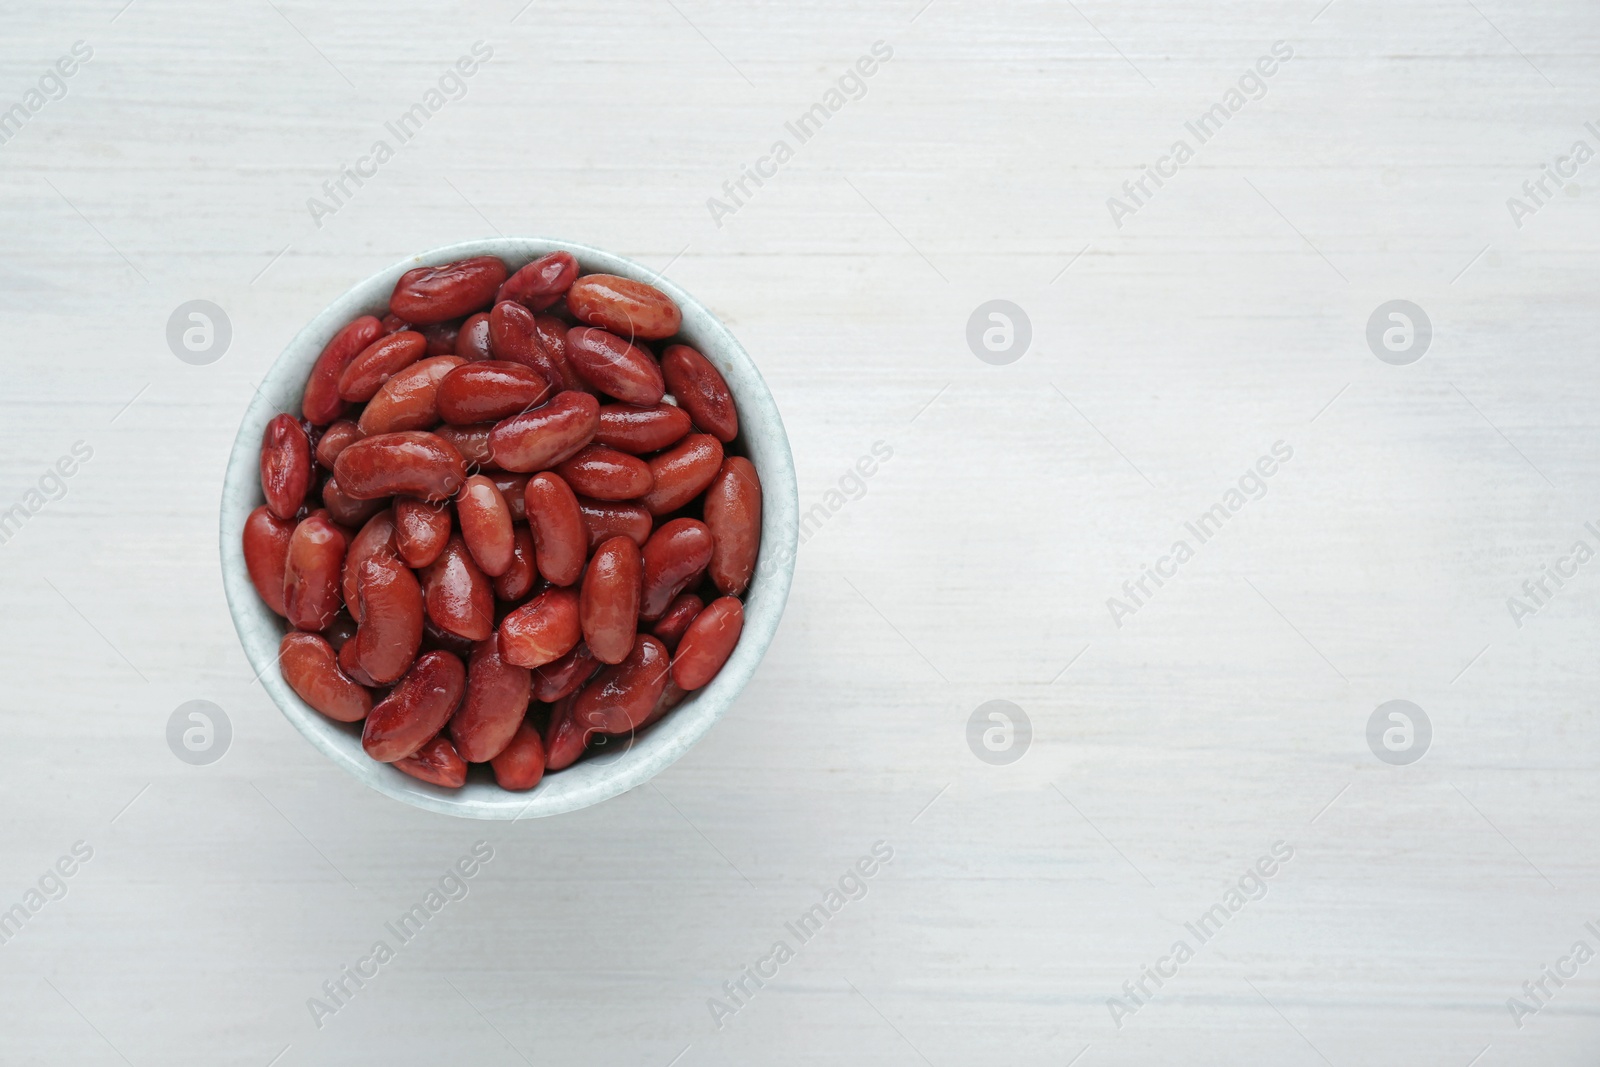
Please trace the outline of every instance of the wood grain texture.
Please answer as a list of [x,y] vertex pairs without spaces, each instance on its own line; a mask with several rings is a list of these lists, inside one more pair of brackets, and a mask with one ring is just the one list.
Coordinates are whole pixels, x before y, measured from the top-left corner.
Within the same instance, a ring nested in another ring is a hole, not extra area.
[[[1599,923],[1599,564],[1588,564],[1519,628],[1505,602],[1600,521],[1596,160],[1517,227],[1505,202],[1596,125],[1600,13],[1583,0],[1323,0],[742,5],[704,0],[204,5],[187,0],[12,5],[0,43],[0,110],[81,39],[95,55],[0,151],[0,304],[9,330],[0,413],[0,513],[81,440],[94,456],[0,548],[0,709],[7,727],[0,910],[12,905],[78,840],[95,854],[0,950],[0,1059],[8,1063],[409,1064],[1134,1064],[1539,1065],[1591,1063],[1600,1045],[1600,962],[1590,962],[1518,1029],[1506,1003]],[[690,755],[649,786],[572,816],[500,827],[425,815],[360,789],[306,746],[253,682],[221,597],[214,529],[223,462],[253,385],[296,329],[352,282],[416,250],[494,232],[581,239],[661,267],[731,324],[762,368],[790,428],[804,507],[828,510],[802,548],[785,624],[742,702]],[[305,1006],[482,837],[495,859],[321,1029]],[[1106,1006],[1279,840],[1295,856],[1120,1029]],[[494,57],[332,216],[315,225],[306,205],[479,40]],[[1120,628],[1105,606],[1281,440],[1294,458]],[[720,227],[705,206],[879,40],[894,57]],[[1119,228],[1106,206],[1278,40],[1295,55]],[[980,363],[964,340],[969,314],[993,297],[1016,301],[1032,319],[1032,347],[1008,367]],[[197,697],[225,708],[235,736],[220,763],[191,768],[166,749],[171,710]],[[1435,736],[1420,763],[1391,768],[1366,748],[1367,717],[1394,697],[1425,708]],[[212,366],[179,363],[164,340],[172,309],[200,297],[227,310],[234,341]],[[1382,364],[1363,337],[1374,308],[1401,297],[1425,308],[1435,335],[1420,363]],[[968,716],[994,698],[1025,709],[1034,737],[1023,760],[989,767],[967,748]],[[895,856],[804,945],[785,930],[881,839]],[[706,1003],[782,938],[796,955],[719,1029]],[[858,486],[849,472],[881,440],[893,455]]]

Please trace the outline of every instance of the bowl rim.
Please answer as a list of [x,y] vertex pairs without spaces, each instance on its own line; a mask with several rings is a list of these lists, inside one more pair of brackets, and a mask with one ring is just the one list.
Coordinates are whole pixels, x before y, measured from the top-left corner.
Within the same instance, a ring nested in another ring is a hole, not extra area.
[[[493,237],[442,245],[410,256],[355,283],[303,326],[272,362],[246,408],[229,456],[220,500],[219,533],[223,583],[231,617],[255,676],[290,723],[332,762],[373,790],[421,809],[465,818],[508,820],[556,815],[589,807],[643,784],[685,754],[727,711],[752,676],[776,634],[791,586],[798,538],[798,496],[793,459],[782,418],[758,368],[730,329],[691,294],[638,262],[586,244],[545,237]],[[479,255],[499,255],[512,270],[553,251],[567,251],[577,258],[584,273],[612,273],[652,284],[675,299],[684,317],[678,337],[700,350],[725,375],[739,411],[741,451],[758,467],[763,493],[761,554],[745,600],[745,625],[734,652],[717,677],[640,735],[545,779],[527,793],[504,791],[479,773],[458,791],[432,786],[368,757],[360,750],[358,724],[337,724],[308,707],[274,669],[285,622],[259,599],[244,564],[241,538],[245,520],[262,499],[259,481],[259,440],[268,421],[280,411],[296,412],[307,374],[329,339],[350,320],[368,312],[383,315],[395,282],[405,271]]]

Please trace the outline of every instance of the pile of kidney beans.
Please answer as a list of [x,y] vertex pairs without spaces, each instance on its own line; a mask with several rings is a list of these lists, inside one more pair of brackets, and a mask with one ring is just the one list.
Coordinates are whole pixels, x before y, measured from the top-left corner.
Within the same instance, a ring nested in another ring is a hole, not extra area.
[[488,762],[500,787],[521,791],[577,761],[596,737],[626,736],[652,723],[717,674],[737,643],[759,546],[762,489],[750,460],[724,451],[739,433],[735,405],[723,377],[700,352],[669,342],[681,324],[678,306],[654,286],[609,274],[583,275],[573,255],[556,251],[514,271],[489,255],[408,271],[397,281],[385,319],[363,315],[340,330],[321,353],[305,385],[301,419],[281,413],[265,429],[259,463],[265,504],[250,514],[243,533],[245,564],[262,600],[290,623],[279,650],[282,676],[302,699],[332,720],[359,722],[366,754],[422,780],[453,789],[465,784],[468,764]]

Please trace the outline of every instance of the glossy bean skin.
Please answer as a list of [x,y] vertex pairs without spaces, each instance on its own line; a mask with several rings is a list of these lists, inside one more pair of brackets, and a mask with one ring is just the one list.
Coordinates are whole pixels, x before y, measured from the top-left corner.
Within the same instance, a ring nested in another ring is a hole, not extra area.
[[242,548],[248,574],[259,596],[273,612],[281,616],[286,615],[284,600],[285,572],[289,544],[295,525],[292,521],[278,518],[263,504],[253,510],[245,523],[242,536]]
[[624,337],[659,339],[669,337],[678,332],[681,324],[681,314],[675,303],[661,291],[650,285],[614,275],[590,274],[576,280],[566,292],[567,307],[580,322],[604,328]]
[[377,683],[370,678],[360,666],[356,656],[357,646],[353,640],[346,640],[338,651],[338,666],[349,677],[364,687],[377,688]]
[[426,356],[431,357],[453,355],[462,321],[449,321],[427,325],[421,331],[427,343]]
[[383,498],[362,500],[353,498],[344,493],[335,476],[329,475],[321,487],[321,499],[331,518],[340,525],[358,529],[375,515],[387,508],[387,500]]
[[642,560],[639,546],[624,535],[608,540],[597,548],[587,566],[580,592],[580,621],[584,640],[596,659],[605,664],[618,664],[626,658],[632,648],[636,631],[642,579]]
[[641,547],[651,535],[654,523],[649,511],[641,505],[634,503],[596,500],[580,496],[578,502],[588,537],[588,550],[591,552],[607,539],[618,535],[628,537]]
[[581,724],[576,720],[574,710],[578,694],[574,693],[553,704],[544,740],[547,771],[558,771],[569,767],[582,756],[594,729]]
[[480,469],[493,464],[493,455],[490,443],[490,437],[494,423],[480,423],[469,425],[455,426],[447,424],[437,425],[432,432],[455,447],[471,469]]
[[581,631],[578,595],[571,590],[552,586],[508,614],[499,626],[499,646],[501,656],[509,663],[528,668],[536,668],[555,661],[572,649],[581,638]]
[[337,457],[348,445],[358,440],[363,436],[356,422],[348,419],[339,419],[328,426],[319,438],[315,451],[315,458],[320,465],[330,471],[334,468]]
[[655,707],[668,681],[671,657],[659,640],[649,635],[638,635],[622,663],[603,668],[579,694],[573,708],[573,716],[579,724],[607,734],[626,734],[638,727]]
[[724,596],[713,601],[704,608],[688,627],[672,660],[672,681],[686,691],[694,691],[709,683],[727,661],[739,639],[744,619],[743,605],[736,597]]
[[352,617],[358,623],[362,620],[358,584],[361,565],[373,558],[384,556],[392,558],[396,556],[396,527],[392,511],[386,510],[372,516],[351,541],[344,560],[341,583],[343,599]]
[[519,363],[495,359],[463,364],[449,373],[440,384],[438,392],[438,413],[446,422],[456,425],[494,422],[533,408],[549,396],[551,390],[546,378],[537,371]]
[[443,551],[449,540],[452,528],[451,510],[446,502],[428,502],[412,497],[398,497],[394,503],[394,550],[409,567],[423,568],[433,563]]
[[500,301],[489,314],[489,336],[494,359],[517,363],[537,371],[547,381],[558,387],[562,386],[563,378],[550,353],[540,339],[537,318],[528,308],[514,301]]
[[459,535],[452,535],[438,558],[423,570],[421,577],[427,616],[442,630],[474,642],[485,640],[495,630],[493,589],[488,578],[475,563]]
[[667,449],[692,431],[693,425],[688,412],[676,406],[664,403],[646,407],[623,404],[602,405],[599,410],[599,426],[595,435],[595,443],[631,454],[642,455]]
[[643,730],[663,717],[686,698],[688,694],[671,680],[669,671],[669,678],[655,706],[642,722],[635,728],[636,732]]
[[356,500],[397,495],[412,495],[428,500],[440,500],[453,496],[465,480],[465,463],[459,451],[435,434],[423,431],[405,431],[364,438],[348,446],[339,456],[335,466],[335,475],[344,491]]
[[665,384],[659,365],[647,352],[619,336],[598,327],[574,327],[567,333],[567,357],[580,377],[599,391],[624,402],[640,406],[650,406],[659,403],[665,393]]
[[419,360],[390,377],[363,410],[358,425],[363,437],[409,430],[429,429],[440,420],[440,383],[465,362],[452,354]]
[[546,703],[554,703],[577,692],[593,675],[602,666],[585,643],[581,641],[568,652],[558,659],[534,670],[532,678],[534,699]]
[[379,685],[387,685],[399,679],[416,659],[422,639],[424,611],[421,587],[412,571],[391,555],[377,554],[362,563],[358,572],[357,589],[361,618],[354,638],[357,662],[365,674]]
[[519,524],[513,527],[513,548],[511,565],[500,575],[493,578],[492,585],[497,600],[509,602],[519,602],[531,592],[538,578],[536,562],[536,551],[532,535],[527,526]]
[[300,522],[291,535],[286,554],[284,588],[285,615],[294,627],[307,631],[319,631],[331,624],[342,605],[340,574],[347,546],[344,535],[320,509]]
[[390,312],[382,318],[381,323],[384,336],[404,330],[410,329],[411,324],[400,316]]
[[362,739],[363,748],[372,758],[381,762],[393,762],[414,754],[443,729],[460,701],[465,688],[466,672],[459,658],[445,651],[433,651],[420,656],[388,696],[373,707],[365,722]]
[[455,789],[465,785],[468,769],[467,764],[447,738],[441,735],[428,740],[416,753],[393,762],[396,769],[422,781],[445,788]]
[[465,661],[479,642],[472,641],[438,627],[431,618],[425,618],[424,624],[423,651],[444,650],[456,655]]
[[287,414],[279,414],[269,421],[263,433],[259,464],[261,485],[267,508],[280,519],[293,519],[304,502],[310,487],[312,470],[310,441],[298,420]]
[[652,627],[651,633],[658,638],[669,651],[675,653],[682,638],[689,626],[704,607],[704,603],[700,597],[691,593],[683,593],[673,599],[666,610]]
[[454,354],[468,362],[493,359],[487,313],[479,312],[467,317],[457,335],[456,345]]
[[326,425],[335,421],[347,410],[348,402],[339,394],[339,382],[348,365],[368,347],[384,335],[382,324],[375,316],[367,315],[358,318],[345,326],[331,339],[319,356],[307,381],[301,404],[303,417],[317,425]]
[[706,490],[702,503],[703,520],[712,533],[714,546],[708,573],[718,590],[727,595],[741,596],[747,588],[754,572],[760,545],[762,505],[762,491],[754,465],[745,457],[731,456],[725,459],[721,468]]
[[490,761],[497,784],[503,789],[514,791],[526,791],[537,785],[545,771],[546,755],[541,735],[525,721],[518,724],[510,742]]
[[704,524],[693,519],[682,518],[669,521],[656,530],[641,550],[643,569],[640,617],[652,621],[662,617],[675,597],[699,578],[709,564],[714,546],[712,534]]
[[568,358],[566,340],[569,324],[558,316],[551,314],[539,314],[534,316],[535,328],[535,339],[543,355],[544,364],[554,368],[559,376],[558,388],[572,390],[592,392],[592,388],[578,374]]
[[468,663],[465,696],[450,720],[448,730],[457,750],[464,759],[474,763],[491,761],[508,745],[525,717],[531,696],[531,676],[528,669],[508,663],[500,656],[498,634],[492,635],[475,647]]
[[670,345],[662,356],[661,367],[668,389],[698,427],[726,444],[734,440],[738,432],[738,419],[733,397],[722,375],[704,355],[688,345]]
[[501,286],[495,297],[496,302],[514,301],[532,311],[541,311],[553,304],[568,291],[577,277],[579,266],[575,258],[568,252],[556,251],[534,260],[512,274]]
[[525,491],[525,509],[527,520],[535,539],[537,568],[543,577],[557,586],[571,586],[581,576],[587,555],[587,531],[576,498],[571,489],[561,477],[550,472],[543,472],[529,479]]
[[347,401],[362,402],[370,400],[387,380],[399,371],[425,357],[427,346],[422,334],[409,330],[402,331],[382,337],[360,353],[346,368],[340,378],[338,387],[339,395]]
[[473,559],[484,573],[492,578],[503,575],[512,565],[514,548],[513,525],[509,510],[494,482],[484,475],[475,475],[467,479],[456,499],[456,513],[463,540]]
[[649,468],[643,460],[629,454],[592,443],[554,468],[577,494],[600,500],[619,501],[640,497],[649,491],[653,484]]
[[490,436],[490,444],[496,465],[507,471],[526,473],[545,470],[575,454],[590,442],[598,425],[599,403],[593,395],[569,390],[559,393],[541,407],[509,417],[496,424]]
[[477,256],[437,266],[418,267],[403,274],[396,284],[389,303],[391,312],[414,324],[432,324],[464,316],[486,305],[506,279],[507,271],[505,264],[495,256]]
[[691,434],[670,450],[652,457],[647,461],[652,476],[653,488],[638,501],[657,516],[670,513],[687,504],[707,488],[721,467],[724,456],[721,442],[709,434]]
[[337,654],[328,641],[316,634],[294,631],[285,634],[280,644],[279,662],[284,679],[300,698],[326,717],[341,722],[357,722],[365,718],[372,706],[371,694],[360,684],[351,679],[339,668]]
[[530,478],[529,474],[518,474],[499,471],[491,471],[486,474],[493,481],[505,500],[514,522],[522,522],[526,521],[525,502],[525,487]]

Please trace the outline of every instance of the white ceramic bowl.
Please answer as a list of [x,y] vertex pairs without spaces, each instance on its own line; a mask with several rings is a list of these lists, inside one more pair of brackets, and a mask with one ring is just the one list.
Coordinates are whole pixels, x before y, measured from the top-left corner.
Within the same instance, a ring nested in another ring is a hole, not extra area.
[[[468,818],[505,819],[554,815],[592,805],[640,785],[680,758],[727,710],[752,677],[777,628],[790,587],[798,526],[798,503],[793,461],[781,417],[753,361],[726,327],[692,296],[633,261],[584,245],[545,239],[497,238],[462,243],[425,252],[384,270],[351,288],[301,330],[275,362],[247,409],[230,457],[221,500],[220,534],[223,580],[233,620],[253,670],[289,721],[330,760],[360,781],[389,796],[424,809]],[[542,255],[560,249],[574,254],[584,273],[611,273],[654,284],[676,300],[682,312],[681,338],[704,354],[722,372],[736,401],[741,434],[731,449],[749,456],[764,487],[761,557],[745,601],[745,624],[738,646],[717,677],[636,738],[544,778],[533,790],[519,793],[500,790],[486,768],[474,767],[465,787],[452,791],[426,784],[365,755],[360,745],[360,724],[335,723],[309,707],[283,680],[275,662],[286,623],[258,598],[244,565],[240,534],[250,511],[264,502],[259,483],[259,447],[266,423],[283,409],[297,414],[305,380],[323,346],[344,324],[365,313],[384,315],[395,282],[406,270],[486,254],[498,255],[513,270]]]

